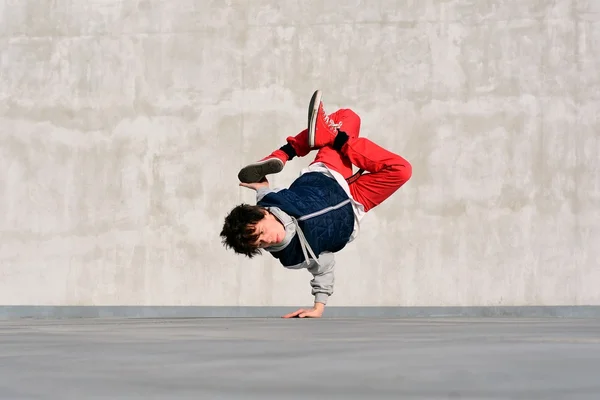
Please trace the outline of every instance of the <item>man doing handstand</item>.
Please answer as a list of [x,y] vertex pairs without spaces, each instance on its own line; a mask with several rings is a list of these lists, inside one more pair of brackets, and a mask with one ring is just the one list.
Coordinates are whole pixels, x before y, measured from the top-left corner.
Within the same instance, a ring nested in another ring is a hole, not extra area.
[[[412,177],[412,166],[407,160],[381,147],[370,140],[359,136],[361,121],[358,115],[350,109],[341,109],[329,115],[325,114],[320,91],[316,90],[311,99],[308,112],[308,127],[295,136],[288,137],[285,145],[264,158],[243,168],[238,175],[240,185],[257,191],[257,205],[240,204],[227,215],[220,235],[225,246],[251,258],[264,250],[280,261],[283,266],[290,269],[306,268],[314,277],[310,282],[314,299],[313,309],[300,309],[283,317],[321,317],[328,299],[333,294],[335,254],[341,250],[358,235],[360,221],[367,212],[383,202]],[[318,149],[315,159],[287,189],[270,189],[266,175],[280,172],[289,160],[308,155],[314,149]],[[360,169],[353,175],[353,165]]]

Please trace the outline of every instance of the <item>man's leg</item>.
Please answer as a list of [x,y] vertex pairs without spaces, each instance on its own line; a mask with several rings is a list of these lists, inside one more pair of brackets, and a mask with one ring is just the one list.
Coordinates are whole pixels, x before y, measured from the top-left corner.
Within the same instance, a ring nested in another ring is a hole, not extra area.
[[385,149],[366,138],[352,138],[340,130],[334,141],[333,147],[350,160],[352,164],[369,173],[361,175],[349,184],[350,190],[354,199],[362,204],[366,212],[380,204],[394,193],[412,177],[412,166],[406,159]]
[[[308,154],[313,148],[309,143],[309,138],[308,129],[305,129],[295,136],[291,136],[286,139],[287,143],[283,146],[262,159],[246,166],[239,171],[238,177],[241,182],[248,183],[260,182],[266,175],[280,172],[288,161],[296,156],[302,157]],[[320,106],[321,92],[317,90],[314,93],[309,104],[308,111],[308,126],[310,127],[312,118],[314,119],[316,108]]]
[[[238,175],[240,181],[246,183],[252,183],[260,181],[265,175],[277,173],[281,171],[287,162],[297,156],[304,157],[312,151],[309,145],[308,129],[304,129],[295,136],[290,136],[286,138],[286,144],[260,160],[250,164],[241,169]],[[320,149],[313,163],[320,162],[339,172],[346,178],[352,175],[352,165],[349,159],[343,156],[338,152],[328,147],[325,147]],[[345,132],[352,137],[358,137],[361,123],[359,116],[350,109],[341,109],[327,116],[335,126],[343,127]],[[316,92],[313,96],[313,101],[316,100]]]
[[308,154],[311,150],[308,146],[308,140],[307,129],[305,129],[295,136],[291,136],[286,139],[286,144],[260,160],[256,162],[247,165],[239,171],[238,178],[241,182],[248,183],[253,183],[258,182],[266,175],[280,172],[288,161],[297,156],[302,157]]
[[[329,146],[320,148],[314,160],[311,164],[318,163],[322,163],[329,168],[338,172],[346,179],[350,178],[353,173],[351,160],[345,155]],[[350,109],[341,109],[329,115],[329,118],[333,124],[344,130],[349,137],[355,138],[359,137],[361,120],[355,112]]]
[[[335,117],[327,116],[324,111],[320,93],[318,90],[313,97],[318,99],[319,103],[314,105],[312,112],[309,116],[308,139],[311,148],[320,148],[323,153],[322,159],[326,159],[328,165],[335,169],[341,159],[343,175],[348,180],[352,196],[363,205],[366,212],[380,204],[409,180],[412,175],[412,166],[407,160],[381,147],[368,139],[359,137],[360,120],[358,116],[349,118],[351,122],[345,126],[336,123]],[[346,168],[348,164],[353,165],[369,173],[360,176],[356,179],[350,179],[352,168]],[[337,159],[333,152],[339,152]]]

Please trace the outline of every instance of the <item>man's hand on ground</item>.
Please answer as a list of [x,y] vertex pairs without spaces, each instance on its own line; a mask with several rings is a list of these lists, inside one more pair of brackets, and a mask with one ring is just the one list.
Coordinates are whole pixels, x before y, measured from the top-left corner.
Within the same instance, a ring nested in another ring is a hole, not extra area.
[[325,306],[323,303],[316,303],[312,309],[300,309],[288,314],[284,315],[283,318],[319,318],[322,316]]
[[264,177],[260,182],[254,183],[240,183],[239,186],[247,187],[256,191],[261,188],[265,187],[267,188],[269,187],[269,183],[266,177]]

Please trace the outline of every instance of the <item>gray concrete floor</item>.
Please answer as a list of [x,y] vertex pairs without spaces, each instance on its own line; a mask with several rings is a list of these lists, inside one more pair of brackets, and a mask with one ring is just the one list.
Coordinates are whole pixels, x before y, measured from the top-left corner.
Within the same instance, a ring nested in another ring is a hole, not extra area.
[[0,399],[369,399],[600,399],[600,321],[585,319],[325,319],[318,320],[242,319],[177,319],[173,320],[16,320],[0,321]]

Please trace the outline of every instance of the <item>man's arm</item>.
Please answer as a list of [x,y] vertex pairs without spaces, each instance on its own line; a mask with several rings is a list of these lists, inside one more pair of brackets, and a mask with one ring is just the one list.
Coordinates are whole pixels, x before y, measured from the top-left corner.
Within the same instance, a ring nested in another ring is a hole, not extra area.
[[311,264],[309,265],[308,270],[313,276],[313,280],[310,282],[312,289],[311,293],[315,296],[315,303],[326,305],[329,298],[333,293],[335,280],[334,273],[335,258],[333,253],[321,253],[318,258],[319,262],[318,264],[312,260]]
[[313,309],[300,309],[286,315],[282,318],[288,318],[297,317],[302,318],[307,317],[318,318],[322,316],[329,297],[333,294],[334,286],[334,271],[335,259],[333,253],[323,253],[318,257],[319,263],[312,260],[306,269],[314,276],[310,283],[312,288],[311,293],[315,296]]

